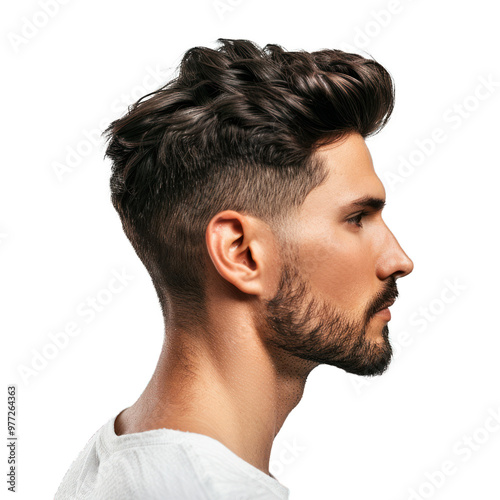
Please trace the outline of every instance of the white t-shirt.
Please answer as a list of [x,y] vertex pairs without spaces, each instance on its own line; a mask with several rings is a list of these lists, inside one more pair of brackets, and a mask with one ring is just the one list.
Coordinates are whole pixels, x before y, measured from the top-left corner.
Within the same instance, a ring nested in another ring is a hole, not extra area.
[[289,490],[275,479],[245,461],[214,438],[201,434],[164,428],[117,436],[114,427],[116,415],[95,432],[67,471],[55,496],[55,500],[127,500],[131,499],[150,500],[288,500]]

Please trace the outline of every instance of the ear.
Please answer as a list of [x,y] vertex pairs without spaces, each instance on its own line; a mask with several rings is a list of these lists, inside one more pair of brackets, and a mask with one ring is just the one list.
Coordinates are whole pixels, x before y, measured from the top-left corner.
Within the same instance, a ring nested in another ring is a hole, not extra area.
[[272,252],[272,248],[267,248],[270,242],[269,231],[264,223],[253,217],[235,211],[227,210],[219,213],[211,219],[205,231],[207,250],[216,269],[221,276],[244,293],[254,295],[263,295],[269,287],[269,280],[273,278],[274,273],[265,272],[271,267],[275,267],[268,263],[268,257]]

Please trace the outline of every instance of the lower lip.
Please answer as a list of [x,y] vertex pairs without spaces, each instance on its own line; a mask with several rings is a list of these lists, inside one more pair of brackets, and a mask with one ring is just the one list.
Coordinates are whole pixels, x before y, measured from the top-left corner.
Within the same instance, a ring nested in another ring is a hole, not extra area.
[[381,310],[377,312],[376,312],[374,316],[378,317],[386,321],[390,321],[391,319],[391,313],[389,309],[390,308],[385,308]]

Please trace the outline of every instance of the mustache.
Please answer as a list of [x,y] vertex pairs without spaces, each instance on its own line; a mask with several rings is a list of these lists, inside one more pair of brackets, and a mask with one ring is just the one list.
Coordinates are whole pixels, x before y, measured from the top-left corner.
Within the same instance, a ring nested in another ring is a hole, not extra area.
[[368,308],[367,315],[367,319],[371,318],[377,311],[381,309],[384,305],[397,299],[399,293],[397,289],[396,280],[392,275],[386,282],[382,291],[379,292],[372,303]]

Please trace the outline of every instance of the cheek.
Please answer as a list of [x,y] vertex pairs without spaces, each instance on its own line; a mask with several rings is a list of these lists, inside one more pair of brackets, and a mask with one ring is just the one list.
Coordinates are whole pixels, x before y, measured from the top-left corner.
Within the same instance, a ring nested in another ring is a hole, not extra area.
[[301,249],[301,270],[308,280],[313,293],[321,295],[326,301],[346,310],[357,310],[365,305],[370,298],[370,291],[373,284],[374,268],[370,246],[364,242],[358,235],[343,232],[329,237],[315,237],[302,242]]

